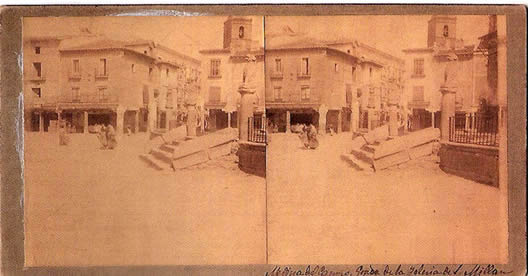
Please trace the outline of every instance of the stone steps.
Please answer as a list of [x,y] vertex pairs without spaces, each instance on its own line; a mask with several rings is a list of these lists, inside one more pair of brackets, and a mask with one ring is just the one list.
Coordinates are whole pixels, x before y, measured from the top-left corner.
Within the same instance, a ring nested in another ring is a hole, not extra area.
[[172,160],[172,153],[170,153],[159,148],[157,148],[151,150],[150,155],[154,157],[159,160],[168,164],[171,164]]
[[351,154],[355,156],[358,159],[365,162],[366,163],[372,165],[374,165],[374,153],[370,152],[360,149],[352,149],[350,153]]
[[342,153],[341,158],[349,164],[354,168],[359,171],[372,172],[374,172],[374,167],[373,169],[372,164],[370,164],[358,158],[353,154],[343,154]]
[[148,165],[153,168],[157,170],[167,170],[171,168],[170,165],[165,162],[162,161],[149,154],[142,154],[138,157],[142,160]]

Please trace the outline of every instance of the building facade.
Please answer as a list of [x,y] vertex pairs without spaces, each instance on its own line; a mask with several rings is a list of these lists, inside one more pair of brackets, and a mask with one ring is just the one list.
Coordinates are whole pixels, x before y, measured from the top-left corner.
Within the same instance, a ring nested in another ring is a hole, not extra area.
[[490,97],[489,86],[487,80],[486,57],[482,52],[476,51],[474,45],[464,45],[464,41],[456,38],[456,16],[435,16],[428,21],[428,36],[427,47],[402,50],[406,56],[406,73],[405,94],[408,112],[411,118],[412,129],[419,129],[432,126],[439,127],[440,121],[440,112],[442,95],[440,89],[445,80],[444,72],[450,56],[455,54],[457,61],[457,78],[456,109],[457,113],[464,113],[468,114],[477,112],[483,100]]
[[210,130],[220,129],[228,127],[237,127],[238,123],[238,115],[237,110],[240,104],[240,95],[238,92],[238,87],[243,81],[243,73],[248,61],[247,59],[248,55],[256,58],[256,71],[255,82],[256,92],[254,96],[255,107],[255,116],[262,116],[264,113],[264,51],[262,46],[256,41],[252,40],[253,19],[241,17],[228,17],[224,24],[223,43],[223,47],[214,49],[202,49],[200,52],[202,60],[202,89],[201,98],[203,101],[208,128]]
[[58,127],[59,122],[64,122],[72,132],[89,132],[93,126],[104,124],[112,124],[120,134],[127,130],[135,132],[144,131],[166,130],[178,124],[185,112],[183,105],[186,96],[199,91],[200,61],[150,41],[120,42],[97,36],[78,38],[30,38],[24,42],[24,77],[26,130],[52,131]]
[[403,60],[356,41],[335,42],[321,41],[300,38],[291,43],[273,45],[267,44],[266,51],[266,113],[271,125],[279,132],[288,132],[292,130],[292,126],[311,123],[315,125],[321,133],[331,131],[337,132],[346,131],[356,131],[360,129],[372,129],[384,122],[384,112],[388,113],[388,95],[401,95],[401,76],[403,72]]

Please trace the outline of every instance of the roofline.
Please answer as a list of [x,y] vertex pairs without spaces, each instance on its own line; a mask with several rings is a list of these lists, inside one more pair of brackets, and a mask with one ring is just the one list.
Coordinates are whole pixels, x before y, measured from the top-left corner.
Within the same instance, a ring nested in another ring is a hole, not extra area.
[[160,44],[158,44],[157,47],[161,49],[165,50],[182,58],[186,59],[199,65],[201,64],[200,60],[199,60],[195,58],[179,52],[173,49],[172,49]]
[[434,52],[434,49],[431,47],[427,47],[429,48],[413,48],[405,49],[401,50],[405,53],[420,52]]
[[405,62],[404,59],[399,58],[383,51],[369,45],[358,41],[359,46],[362,47],[366,48],[375,52],[387,58],[392,59],[396,61],[402,65],[404,65]]

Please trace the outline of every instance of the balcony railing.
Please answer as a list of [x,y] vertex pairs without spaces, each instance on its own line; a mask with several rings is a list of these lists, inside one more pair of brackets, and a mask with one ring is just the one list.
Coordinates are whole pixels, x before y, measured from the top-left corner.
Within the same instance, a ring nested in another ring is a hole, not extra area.
[[250,117],[248,121],[248,141],[258,143],[267,143],[267,138],[266,127],[265,118],[261,117]]
[[273,79],[282,79],[283,77],[283,73],[281,72],[273,72],[270,74],[270,78]]
[[43,72],[39,75],[35,72],[34,72],[26,75],[26,79],[32,81],[42,81],[46,80],[45,74]]
[[311,76],[311,72],[298,72],[297,77],[300,78],[310,78]]
[[449,141],[451,142],[467,144],[471,144],[498,147],[498,117],[496,116],[475,115],[471,114],[460,114],[453,117],[449,118]]
[[117,103],[119,99],[120,98],[116,95],[110,95],[90,94],[84,94],[86,95],[81,95],[77,96],[73,95],[63,95],[59,97],[58,98],[58,102],[63,103]]

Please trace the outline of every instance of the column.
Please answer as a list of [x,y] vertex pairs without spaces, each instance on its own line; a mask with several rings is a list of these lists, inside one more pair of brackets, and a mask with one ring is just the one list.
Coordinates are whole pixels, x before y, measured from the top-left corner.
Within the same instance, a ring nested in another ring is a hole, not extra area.
[[89,125],[88,120],[88,113],[89,112],[85,111],[83,113],[83,133],[88,133],[88,129]]
[[440,127],[441,137],[441,141],[447,142],[449,138],[449,121],[451,117],[454,117],[455,113],[455,100],[456,88],[442,87],[441,86],[440,91],[442,93],[441,108],[441,118]]
[[124,130],[124,114],[125,110],[121,107],[117,107],[116,112],[116,134],[123,134]]
[[436,111],[432,111],[431,114],[431,127],[435,128],[434,127],[435,125],[435,115]]
[[342,110],[338,110],[337,123],[336,133],[341,133],[342,131]]
[[39,132],[44,132],[44,115],[42,111],[40,112],[39,113]]
[[465,127],[464,127],[466,131],[469,130],[470,122],[470,116],[468,116],[472,113],[466,113],[465,116]]
[[139,131],[139,112],[141,111],[137,110],[134,114],[135,118],[134,123],[134,133],[140,132]]
[[368,109],[367,107],[367,117],[368,125],[367,127],[368,131],[372,130],[372,122],[374,118],[374,109],[369,107]]
[[286,133],[290,133],[291,131],[291,115],[289,110],[287,110],[286,113]]
[[[164,127],[168,132],[169,128],[169,111],[166,111],[165,114],[165,125]],[[203,121],[202,123],[202,128],[203,126]]]
[[254,101],[253,96],[257,89],[248,87],[242,86],[237,90],[241,95],[240,103],[240,107],[238,111],[238,115],[239,121],[238,120],[239,130],[239,141],[248,141],[248,127],[249,117],[253,117],[254,107]]
[[353,100],[352,105],[351,124],[351,128],[350,128],[352,132],[356,132],[358,130],[359,124],[359,112],[360,112],[359,108],[359,104],[357,100]]
[[323,106],[322,105],[319,109],[319,134],[325,134],[326,132],[326,122],[327,112],[328,110]]
[[394,137],[397,136],[398,136],[398,118],[397,120],[398,112],[398,107],[396,103],[389,103],[389,135]]
[[188,103],[187,106],[187,111],[188,109],[187,116],[186,129],[188,138],[189,137],[196,137],[197,122],[198,116],[195,105],[197,104],[193,103]]
[[227,112],[228,119],[227,124],[227,128],[231,128],[231,116],[232,112]]
[[409,112],[407,108],[404,108],[403,113],[403,118],[404,126],[403,130],[404,134],[407,134],[409,130],[408,128],[409,126],[409,120],[408,122],[409,118],[408,113]]

